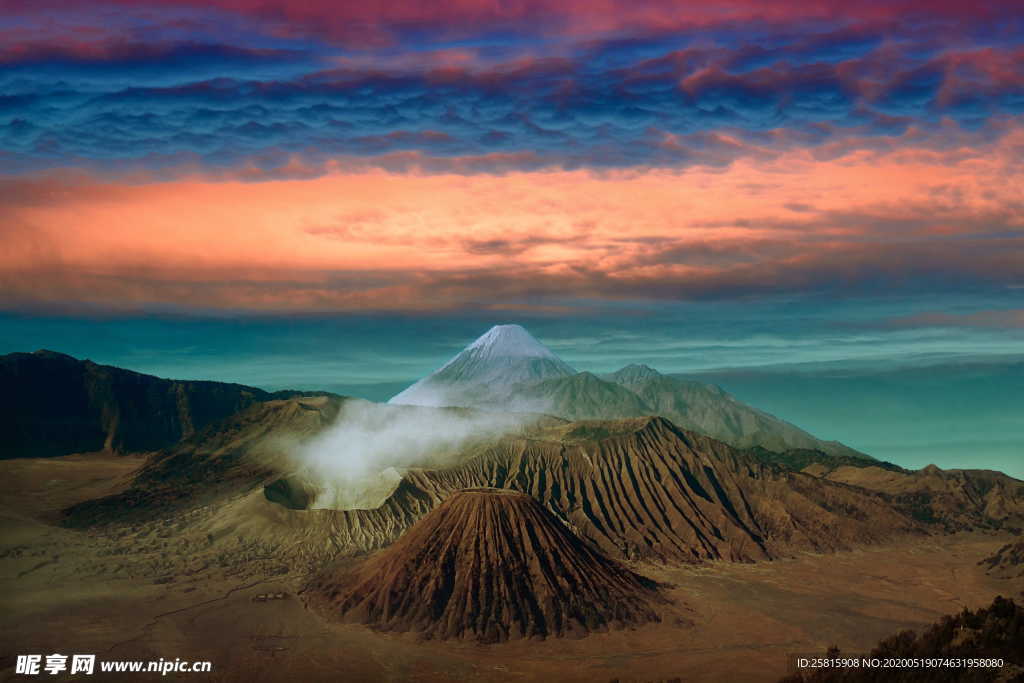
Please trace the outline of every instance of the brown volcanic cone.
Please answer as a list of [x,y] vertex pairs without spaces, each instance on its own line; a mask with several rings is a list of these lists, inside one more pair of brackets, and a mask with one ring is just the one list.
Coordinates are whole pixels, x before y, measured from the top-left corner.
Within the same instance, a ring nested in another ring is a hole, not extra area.
[[590,632],[661,620],[653,605],[664,602],[654,582],[633,573],[576,537],[567,527],[530,496],[506,489],[477,488],[455,492],[403,535],[397,542],[341,577],[331,571],[312,583],[306,591],[312,602],[350,622],[362,623],[383,631],[419,631],[424,638],[461,639],[495,642],[515,638],[555,636],[584,636]]

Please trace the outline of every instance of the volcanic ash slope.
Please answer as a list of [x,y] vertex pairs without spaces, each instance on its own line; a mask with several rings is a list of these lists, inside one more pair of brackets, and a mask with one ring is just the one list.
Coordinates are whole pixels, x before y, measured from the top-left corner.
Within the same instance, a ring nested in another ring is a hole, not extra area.
[[581,637],[591,632],[661,621],[659,606],[666,603],[655,582],[635,574],[582,541],[531,496],[506,489],[477,488],[457,491],[410,529],[398,541],[351,570],[328,570],[305,588],[308,603],[350,623],[361,623],[382,631],[418,631],[424,639],[461,639],[492,643],[518,638]]

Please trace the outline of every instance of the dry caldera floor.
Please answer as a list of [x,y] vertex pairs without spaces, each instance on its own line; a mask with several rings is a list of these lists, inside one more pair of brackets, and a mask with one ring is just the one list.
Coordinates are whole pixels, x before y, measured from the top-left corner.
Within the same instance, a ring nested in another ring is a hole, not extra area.
[[[920,629],[944,614],[987,605],[996,594],[1020,597],[1024,581],[989,577],[977,563],[1011,539],[1007,534],[963,534],[933,537],[825,555],[802,554],[790,559],[752,564],[713,563],[684,568],[633,566],[639,573],[674,586],[669,593],[694,625],[667,623],[592,635],[578,640],[559,638],[485,645],[467,642],[421,641],[412,634],[381,634],[361,626],[329,623],[304,607],[296,592],[306,574],[260,546],[229,539],[191,539],[183,519],[94,533],[62,529],[55,524],[61,507],[122,487],[140,460],[105,456],[71,456],[61,459],[0,461],[0,479],[6,483],[0,506],[0,681],[28,680],[13,673],[16,654],[95,653],[99,659],[183,659],[213,661],[211,674],[168,674],[164,680],[250,681],[578,681],[590,683],[679,679],[686,681],[773,681],[786,673],[787,654],[822,651],[834,643],[847,652],[865,652],[881,638],[904,628]],[[107,674],[107,680],[159,679],[160,675]],[[87,680],[105,681],[99,671]]]

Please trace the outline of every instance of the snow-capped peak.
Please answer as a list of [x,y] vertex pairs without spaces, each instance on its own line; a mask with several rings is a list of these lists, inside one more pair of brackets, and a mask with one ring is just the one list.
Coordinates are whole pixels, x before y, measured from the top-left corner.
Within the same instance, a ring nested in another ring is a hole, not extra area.
[[506,324],[494,326],[465,349],[467,351],[473,351],[477,355],[487,357],[525,357],[556,358],[555,354],[535,338],[522,326],[514,324]]
[[476,405],[489,396],[501,396],[514,385],[574,375],[576,371],[535,338],[519,324],[495,325],[436,371],[425,377],[390,399],[389,403],[419,405]]

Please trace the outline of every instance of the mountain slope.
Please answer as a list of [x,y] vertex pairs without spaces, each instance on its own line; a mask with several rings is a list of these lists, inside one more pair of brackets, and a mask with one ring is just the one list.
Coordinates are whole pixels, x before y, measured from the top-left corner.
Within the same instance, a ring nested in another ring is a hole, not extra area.
[[308,601],[345,621],[366,624],[379,631],[417,631],[426,639],[470,639],[489,644],[515,638],[543,638],[549,636],[583,636],[590,632],[661,620],[657,608],[663,602],[654,582],[637,575],[578,539],[566,526],[530,496],[511,490],[481,488],[456,491],[394,543],[354,570],[330,569],[304,589]]
[[529,334],[525,329],[517,325],[499,325],[493,327],[440,368],[390,399],[389,403],[428,406],[470,406],[487,397],[499,394],[515,384],[573,375],[576,371]]
[[[890,540],[902,534],[934,533],[973,528],[1010,528],[1024,526],[1024,483],[997,473],[906,471],[842,466],[827,470],[817,462],[801,472],[676,426],[663,418],[563,422],[541,420],[517,433],[476,443],[435,463],[401,469],[397,483],[379,506],[371,509],[308,509],[321,492],[318,484],[292,472],[287,454],[297,441],[315,436],[333,423],[344,403],[338,398],[320,397],[261,402],[151,457],[128,489],[110,497],[82,503],[67,511],[66,523],[73,526],[118,524],[171,515],[183,520],[202,507],[209,533],[274,541],[294,549],[295,556],[357,555],[387,546],[456,490],[479,487],[507,488],[530,494],[577,533],[612,558],[668,562],[697,562],[714,559],[749,562],[785,556],[802,550],[829,551]],[[401,407],[366,405],[370,409],[393,411]],[[415,412],[443,409],[404,408]]]
[[218,382],[170,380],[81,360],[51,351],[38,351],[34,353],[14,353],[0,357],[0,383],[6,390],[0,393],[0,430],[4,435],[0,458],[25,457],[47,457],[104,450],[119,453],[154,451],[170,446],[220,420],[258,402],[295,395],[299,392],[270,393],[253,387]]
[[717,386],[664,375],[645,365],[630,365],[614,373],[599,377],[587,372],[578,373],[518,325],[498,325],[484,334],[443,366],[390,399],[389,403],[429,406],[462,406],[504,411],[545,413],[567,419],[609,419],[661,415],[686,428],[701,432],[740,448],[759,446],[774,451],[811,448],[834,456],[869,457],[837,442],[821,440],[791,424],[740,402]]
[[[655,414],[654,410],[639,397],[627,389],[601,379],[588,371],[569,376],[553,378],[529,385],[513,388],[513,394],[520,402],[544,405],[544,412],[569,420],[584,419],[609,419],[635,417]],[[486,401],[485,406],[497,405]]]
[[943,470],[931,464],[920,470],[910,471],[877,467],[860,467],[842,466],[829,470],[814,467],[807,470],[830,480],[882,492],[918,519],[929,522],[941,522],[951,531],[979,527],[998,527],[1024,528],[1024,483],[1000,472],[984,470]]
[[[759,447],[778,452],[796,449],[812,449],[837,457],[850,457],[872,462],[871,458],[838,442],[821,440],[791,424],[741,402],[717,386],[666,376],[646,366],[632,365],[602,377],[585,373],[514,386],[507,392],[514,403],[537,406],[539,410],[567,419],[609,419],[657,415],[665,417],[681,427],[702,433],[740,448]],[[498,407],[499,399],[481,398],[479,406]]]
[[[276,478],[291,448],[302,439],[319,433],[336,419],[343,404],[349,399],[327,396],[267,400],[256,403],[165,449],[153,453],[136,474],[130,487],[117,494],[84,502],[65,510],[65,524],[74,527],[114,523],[128,519],[148,519],[206,505],[214,505],[254,490]],[[275,489],[267,494],[286,505],[288,496],[301,493]]]
[[821,440],[794,425],[739,401],[718,386],[662,374],[646,366],[628,366],[609,376],[612,380],[636,393],[651,409],[652,413],[666,416],[681,427],[698,431],[741,448],[759,446],[776,452],[800,448],[820,450],[831,455],[867,458],[869,457],[838,442]]
[[1020,540],[1001,546],[994,554],[979,561],[977,565],[986,566],[986,574],[1006,579],[1024,579],[1024,540]]
[[905,533],[922,533],[926,527],[895,507],[887,495],[770,465],[716,440],[679,429],[663,418],[569,422],[541,421],[519,433],[476,443],[446,457],[443,463],[403,468],[396,486],[379,507],[371,509],[305,509],[321,494],[317,484],[285,470],[290,439],[314,436],[330,424],[340,407],[335,398],[285,400],[257,404],[172,448],[152,456],[131,487],[116,496],[80,504],[67,512],[68,525],[121,524],[133,519],[172,514],[181,519],[200,506],[207,509],[209,533],[277,538],[281,544],[315,544],[317,553],[335,552],[351,556],[385,547],[456,490],[482,487],[507,488],[530,494],[577,533],[612,558],[694,563],[708,559],[756,562],[801,550],[827,551],[881,541]]
[[628,420],[576,422],[548,428],[523,438],[509,437],[476,453],[456,467],[437,470],[411,470],[405,475],[408,483],[432,498],[443,499],[450,491],[474,486],[492,486],[525,491],[568,522],[581,537],[588,539],[612,557],[643,560],[692,562],[708,559],[751,561],[779,557],[797,549],[834,550],[918,530],[918,525],[890,505],[883,495],[840,485],[823,486],[815,477],[768,466],[719,441],[678,428],[663,418],[637,418]]

